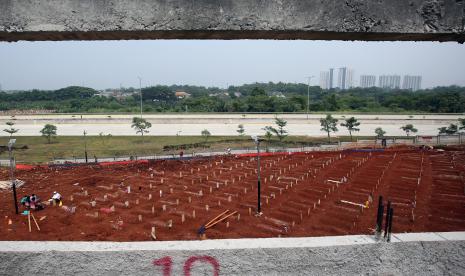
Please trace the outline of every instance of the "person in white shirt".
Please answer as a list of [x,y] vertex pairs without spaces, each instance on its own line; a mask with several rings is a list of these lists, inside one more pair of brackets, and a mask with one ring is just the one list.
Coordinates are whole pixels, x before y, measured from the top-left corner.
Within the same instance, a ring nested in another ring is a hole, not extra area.
[[61,194],[57,193],[59,192],[54,191],[54,192],[51,199],[49,200],[52,201],[57,205],[60,205],[61,201]]

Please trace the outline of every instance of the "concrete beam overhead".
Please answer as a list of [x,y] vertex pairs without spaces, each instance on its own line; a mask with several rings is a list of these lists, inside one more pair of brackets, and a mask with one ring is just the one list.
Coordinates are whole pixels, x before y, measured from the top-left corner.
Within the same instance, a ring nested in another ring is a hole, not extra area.
[[393,41],[397,40],[416,41],[456,41],[461,43],[465,42],[465,1],[451,0],[343,0],[309,0],[305,1],[295,0],[199,0],[195,1],[175,0],[108,0],[104,1],[98,0],[0,0],[0,41],[10,41],[27,40],[33,41],[54,40],[110,40],[133,39],[280,39]]

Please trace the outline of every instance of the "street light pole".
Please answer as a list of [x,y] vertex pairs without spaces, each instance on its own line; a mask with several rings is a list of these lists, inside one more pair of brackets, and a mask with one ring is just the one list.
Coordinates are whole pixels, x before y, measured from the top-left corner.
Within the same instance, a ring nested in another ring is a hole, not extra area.
[[311,79],[315,76],[309,76],[308,78],[308,82],[307,97],[307,121],[309,118],[309,104],[310,100],[309,99],[310,83]]
[[15,211],[17,215],[19,213],[18,208],[17,198],[16,189],[16,183],[14,175],[14,161],[12,152],[13,150],[13,145],[15,144],[16,140],[17,139],[10,139],[10,140],[8,144],[9,155],[10,163],[10,177],[12,185],[13,195],[14,199]]
[[141,84],[141,80],[143,80],[139,77],[138,76],[140,87],[140,115],[142,119],[143,107],[143,102],[142,95]]

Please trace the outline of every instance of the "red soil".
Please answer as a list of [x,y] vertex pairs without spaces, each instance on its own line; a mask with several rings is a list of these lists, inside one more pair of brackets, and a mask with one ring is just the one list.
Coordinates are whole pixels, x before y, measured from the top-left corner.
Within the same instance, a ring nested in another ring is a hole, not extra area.
[[[393,232],[452,231],[465,231],[465,148],[451,148],[444,151],[422,151],[413,147],[376,152],[311,152],[299,155],[262,157],[262,216],[255,217],[257,200],[256,161],[253,157],[221,157],[184,161],[159,161],[155,163],[111,166],[92,166],[54,169],[40,168],[28,171],[16,171],[17,178],[26,181],[25,185],[18,189],[18,199],[25,194],[35,193],[43,199],[49,198],[55,189],[64,196],[64,205],[78,207],[73,215],[58,207],[48,206],[43,210],[34,213],[40,224],[41,232],[36,231],[33,223],[32,233],[28,232],[27,216],[15,215],[11,191],[0,191],[0,240],[86,240],[135,241],[150,240],[151,227],[155,227],[158,240],[187,240],[198,239],[197,231],[200,226],[227,209],[239,213],[205,231],[208,238],[227,238],[341,235],[350,234],[370,234],[374,228],[379,194],[384,196],[385,201],[390,200],[394,209]],[[342,200],[364,204],[371,194],[373,200],[368,209],[340,202]],[[8,180],[8,170],[0,170],[0,180]],[[336,184],[344,177],[348,179],[346,183]],[[107,213],[112,205],[116,211]],[[127,193],[127,186],[131,186],[131,193]]]

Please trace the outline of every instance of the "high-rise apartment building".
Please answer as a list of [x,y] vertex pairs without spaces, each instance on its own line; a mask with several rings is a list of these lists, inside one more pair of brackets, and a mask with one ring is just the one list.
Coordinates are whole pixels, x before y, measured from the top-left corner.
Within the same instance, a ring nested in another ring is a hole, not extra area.
[[422,77],[420,76],[415,76],[405,75],[403,79],[402,89],[408,89],[414,91],[420,90],[421,88]]
[[334,87],[334,68],[330,68],[329,71],[329,89],[335,88]]
[[383,88],[394,89],[399,89],[400,87],[400,83],[401,77],[398,75],[383,75],[379,77],[379,87]]
[[330,89],[334,88],[334,69],[330,67],[329,71],[324,71],[320,72],[320,87],[323,89]]
[[320,87],[323,89],[331,89],[337,87],[340,89],[345,90],[343,89],[348,89],[354,86],[353,84],[354,72],[353,70],[346,67],[338,68],[338,72],[337,85],[333,85],[335,84],[335,69],[330,67],[329,71],[324,71],[320,72]]
[[328,71],[324,71],[320,72],[320,79],[319,83],[321,88],[326,90],[329,89],[330,89],[330,72]]
[[376,85],[376,76],[374,75],[361,75],[360,77],[360,81],[359,86],[362,88],[366,88],[375,87]]
[[354,72],[353,70],[346,67],[341,67],[343,68],[339,68],[338,73],[338,83],[337,87],[343,90],[351,88],[353,85],[353,78]]

